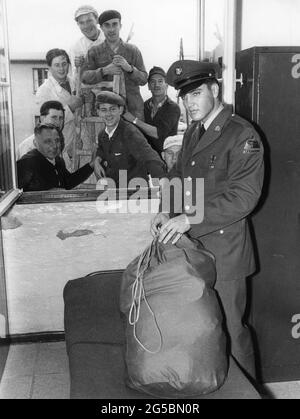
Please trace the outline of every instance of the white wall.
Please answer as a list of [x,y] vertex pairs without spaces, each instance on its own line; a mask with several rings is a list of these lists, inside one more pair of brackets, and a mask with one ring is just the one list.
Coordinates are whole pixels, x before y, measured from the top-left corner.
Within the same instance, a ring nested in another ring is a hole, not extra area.
[[13,114],[15,139],[16,146],[27,137],[33,134],[34,125],[35,103],[33,80],[33,68],[48,67],[44,64],[26,63],[21,62],[11,64],[11,70]]
[[242,49],[245,49],[256,46],[296,46],[300,45],[300,0],[243,0],[242,38]]

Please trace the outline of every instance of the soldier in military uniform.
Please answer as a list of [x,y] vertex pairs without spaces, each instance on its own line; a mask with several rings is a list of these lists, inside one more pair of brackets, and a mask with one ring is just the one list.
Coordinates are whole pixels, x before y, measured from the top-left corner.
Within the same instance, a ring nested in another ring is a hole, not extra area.
[[[220,90],[217,78],[217,67],[210,63],[187,60],[174,63],[169,70],[167,75],[168,83],[177,89],[193,122],[186,132],[176,166],[168,175],[169,179],[178,177],[188,185],[184,191],[182,213],[177,215],[160,212],[152,221],[151,230],[153,235],[159,234],[159,240],[165,243],[170,241],[175,244],[184,232],[200,241],[216,256],[217,278],[216,287],[223,306],[231,344],[231,352],[240,365],[250,376],[255,377],[255,368],[253,346],[249,330],[243,322],[246,305],[246,278],[255,272],[254,256],[247,218],[257,205],[262,189],[264,172],[263,147],[259,136],[250,123],[232,113],[231,107],[223,105],[219,98]],[[204,216],[202,222],[194,218],[195,182],[197,178],[204,178]]]

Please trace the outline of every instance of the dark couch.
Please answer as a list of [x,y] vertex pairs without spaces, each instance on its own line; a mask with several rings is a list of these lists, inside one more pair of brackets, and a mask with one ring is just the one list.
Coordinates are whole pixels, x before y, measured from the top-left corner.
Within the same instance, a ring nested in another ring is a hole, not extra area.
[[[69,360],[71,386],[70,395],[71,399],[150,399],[151,397],[127,388],[124,383],[124,363],[123,359],[124,333],[119,311],[119,296],[120,280],[122,275],[121,271],[97,273],[87,277],[74,280],[67,283],[64,290],[65,314],[65,329],[67,349]],[[260,399],[259,395],[233,360],[231,359],[229,372],[227,380],[220,390],[207,396],[197,397],[201,399]]]

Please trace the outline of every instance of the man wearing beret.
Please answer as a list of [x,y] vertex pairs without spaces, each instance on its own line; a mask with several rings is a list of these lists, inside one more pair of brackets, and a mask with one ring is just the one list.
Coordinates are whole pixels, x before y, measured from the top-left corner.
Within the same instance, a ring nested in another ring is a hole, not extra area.
[[76,67],[81,67],[83,64],[88,51],[92,46],[98,45],[104,41],[104,37],[101,31],[98,26],[98,20],[99,16],[97,11],[94,7],[87,5],[83,5],[78,8],[75,12],[74,17],[77,24],[79,28],[83,35],[72,47],[70,51],[70,56],[73,74],[75,75],[75,71]]
[[152,95],[153,96],[144,103],[144,113],[145,121],[140,120],[129,112],[124,113],[124,118],[130,122],[134,123],[145,135],[151,147],[160,154],[163,152],[163,148],[164,140],[169,136],[173,136],[177,134],[179,121],[181,112],[180,107],[167,96],[168,85],[166,82],[166,72],[160,67],[155,66],[149,71],[148,83],[148,87]]
[[114,10],[110,10],[102,13],[99,18],[99,23],[105,37],[105,41],[101,44],[90,49],[82,69],[82,81],[86,84],[96,84],[102,81],[112,81],[114,76],[120,76],[120,89],[119,93],[125,97],[126,95],[126,106],[131,113],[140,119],[144,119],[143,113],[143,100],[140,93],[140,86],[147,84],[147,74],[141,53],[137,47],[131,44],[125,42],[120,38],[121,22],[121,16],[119,12]]
[[[257,205],[262,189],[264,172],[263,147],[259,136],[250,123],[232,113],[231,107],[223,105],[219,99],[220,90],[215,66],[210,63],[187,60],[174,63],[168,71],[167,80],[177,89],[193,122],[185,134],[182,149],[175,167],[169,174],[168,178],[179,177],[187,184],[184,191],[182,211],[181,215],[159,213],[152,222],[151,230],[153,235],[159,234],[159,241],[176,243],[184,232],[192,237],[200,240],[216,257],[217,276],[216,288],[223,306],[231,344],[231,352],[240,365],[249,376],[255,377],[254,352],[250,332],[243,322],[246,305],[246,280],[255,270],[254,256],[247,218]],[[196,197],[195,182],[200,178],[204,179],[204,217],[195,217],[196,212],[193,206]]]
[[106,124],[105,130],[99,134],[97,156],[95,162],[95,173],[97,177],[102,178],[104,177],[113,179],[117,187],[119,186],[120,171],[126,171],[128,181],[134,178],[141,178],[148,180],[148,175],[157,179],[165,175],[163,162],[155,151],[150,146],[140,130],[130,123],[121,118],[124,111],[125,102],[122,97],[112,92],[107,91],[100,93],[97,97],[97,102],[99,111],[99,115]]

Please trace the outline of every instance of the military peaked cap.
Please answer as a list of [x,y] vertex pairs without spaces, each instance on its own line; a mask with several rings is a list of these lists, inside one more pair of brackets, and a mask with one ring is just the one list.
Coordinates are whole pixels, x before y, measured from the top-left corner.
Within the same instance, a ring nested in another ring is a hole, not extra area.
[[203,62],[191,60],[181,60],[176,62],[172,64],[167,73],[167,83],[172,86],[177,90],[180,90],[179,95],[182,96],[198,87],[206,81],[209,80],[217,79],[220,68],[217,64],[207,62]]

